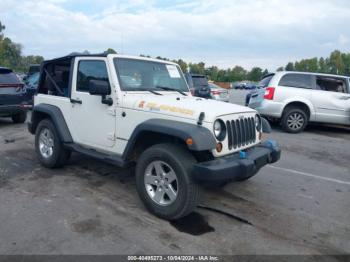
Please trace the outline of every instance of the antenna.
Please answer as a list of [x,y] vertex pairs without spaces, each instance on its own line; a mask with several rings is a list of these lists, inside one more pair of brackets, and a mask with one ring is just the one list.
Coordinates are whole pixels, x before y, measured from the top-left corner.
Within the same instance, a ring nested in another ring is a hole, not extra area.
[[124,46],[123,48],[124,44],[123,41],[124,43],[124,34],[122,30],[121,32],[121,54],[124,54]]

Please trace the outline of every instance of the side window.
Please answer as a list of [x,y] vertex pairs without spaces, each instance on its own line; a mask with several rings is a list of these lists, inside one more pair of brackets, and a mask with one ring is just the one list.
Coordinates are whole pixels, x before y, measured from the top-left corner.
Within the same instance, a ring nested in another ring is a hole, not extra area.
[[318,90],[329,91],[334,92],[347,93],[347,87],[345,79],[329,77],[327,76],[317,76],[316,79],[317,88]]
[[283,76],[279,83],[279,85],[284,86],[291,87],[304,88],[308,89],[312,89],[312,79],[311,75],[303,74],[287,74]]
[[108,78],[108,74],[106,64],[104,61],[90,60],[83,60],[79,62],[78,66],[77,85],[76,90],[82,92],[88,92],[89,90],[88,85],[89,87],[89,81],[92,80],[100,80],[109,82]]

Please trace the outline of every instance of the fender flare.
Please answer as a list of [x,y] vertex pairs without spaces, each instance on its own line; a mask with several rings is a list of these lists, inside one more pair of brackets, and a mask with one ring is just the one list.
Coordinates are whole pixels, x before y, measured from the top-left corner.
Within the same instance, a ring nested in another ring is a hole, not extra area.
[[190,150],[197,151],[205,151],[215,149],[216,145],[216,140],[210,130],[204,127],[199,125],[170,120],[162,119],[150,119],[143,122],[136,127],[129,139],[123,154],[123,158],[126,159],[131,153],[134,147],[139,136],[144,132],[148,132],[159,133],[159,134],[172,136],[178,138],[183,141],[185,141],[189,138],[192,138],[193,142],[192,145],[187,145]]
[[72,137],[69,130],[62,112],[57,106],[46,104],[40,104],[35,106],[34,107],[32,112],[31,123],[28,124],[28,127],[29,131],[33,134],[35,134],[37,126],[38,126],[39,122],[43,119],[42,115],[48,115],[51,120],[56,128],[57,131],[60,138],[63,143],[72,143],[73,141]]

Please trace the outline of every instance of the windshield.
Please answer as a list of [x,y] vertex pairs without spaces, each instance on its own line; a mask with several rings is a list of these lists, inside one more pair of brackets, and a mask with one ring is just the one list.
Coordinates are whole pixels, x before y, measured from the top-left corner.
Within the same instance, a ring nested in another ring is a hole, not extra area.
[[120,88],[124,91],[135,91],[160,90],[160,88],[169,88],[174,89],[185,92],[188,92],[189,90],[182,73],[180,69],[175,65],[157,62],[141,60],[122,58],[115,58],[114,61],[115,67],[117,71],[117,75],[119,76]]

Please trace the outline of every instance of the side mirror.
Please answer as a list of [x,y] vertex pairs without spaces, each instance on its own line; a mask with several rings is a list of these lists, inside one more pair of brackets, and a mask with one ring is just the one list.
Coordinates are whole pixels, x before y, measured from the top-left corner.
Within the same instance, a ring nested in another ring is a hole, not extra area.
[[89,86],[88,84],[89,92],[92,95],[98,95],[103,96],[110,95],[111,91],[110,90],[109,84],[107,81],[101,80],[89,80]]
[[113,99],[109,97],[107,98],[106,96],[111,94],[111,90],[108,81],[100,80],[90,80],[89,83],[89,93],[92,95],[97,95],[101,96],[101,103],[109,106],[113,105]]

